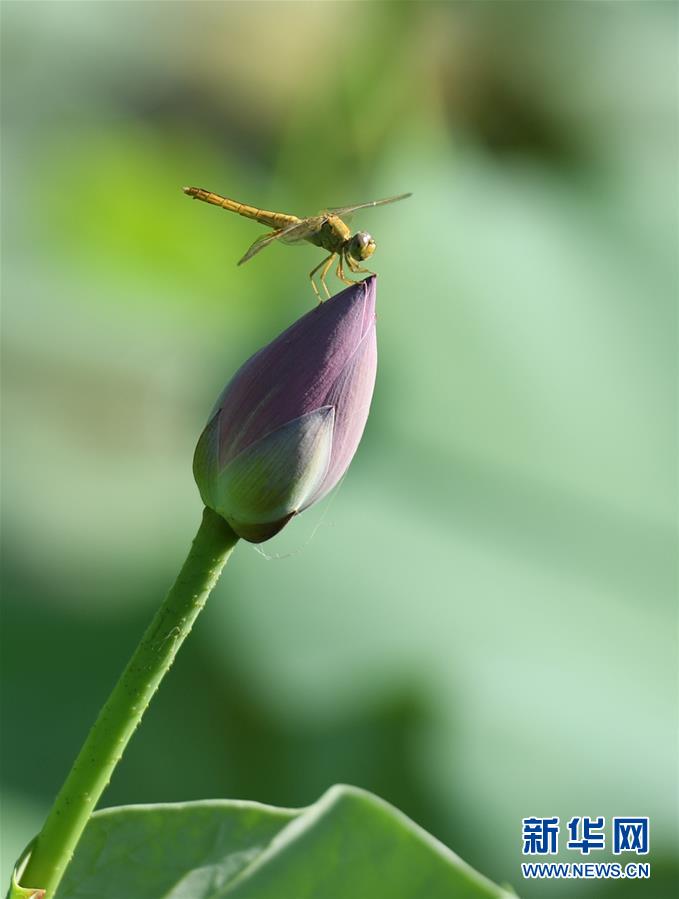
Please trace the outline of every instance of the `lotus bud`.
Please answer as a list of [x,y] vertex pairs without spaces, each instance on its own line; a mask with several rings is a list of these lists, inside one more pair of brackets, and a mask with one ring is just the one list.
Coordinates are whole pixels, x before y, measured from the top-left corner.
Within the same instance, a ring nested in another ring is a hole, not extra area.
[[375,382],[377,359],[375,320],[376,277],[352,285],[310,311],[242,365],[222,393],[199,440],[194,459],[194,475],[204,504],[222,516],[239,536],[255,544],[267,540],[280,531],[291,518],[325,496],[344,475],[359,444],[367,419]]

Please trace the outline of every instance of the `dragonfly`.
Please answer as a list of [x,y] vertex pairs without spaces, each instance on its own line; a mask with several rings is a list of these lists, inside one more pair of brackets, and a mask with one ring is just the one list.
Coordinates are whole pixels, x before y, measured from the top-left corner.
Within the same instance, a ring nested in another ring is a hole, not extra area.
[[193,198],[222,208],[263,224],[272,230],[256,239],[237,264],[242,265],[264,249],[277,241],[291,244],[306,241],[325,250],[328,254],[309,274],[312,287],[320,303],[322,298],[313,276],[321,269],[319,279],[327,298],[331,296],[325,279],[337,259],[336,275],[345,284],[357,283],[346,276],[344,266],[345,261],[352,274],[374,274],[360,264],[372,256],[376,248],[375,240],[367,231],[358,231],[353,234],[343,219],[359,210],[393,203],[411,197],[411,192],[383,199],[347,206],[330,208],[315,216],[301,218],[290,214],[260,209],[197,187],[183,187],[184,193]]

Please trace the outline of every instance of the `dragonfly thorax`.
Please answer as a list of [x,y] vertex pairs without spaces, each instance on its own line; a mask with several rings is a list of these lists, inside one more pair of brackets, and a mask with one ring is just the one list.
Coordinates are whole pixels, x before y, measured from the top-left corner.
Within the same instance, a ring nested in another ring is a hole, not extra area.
[[361,261],[370,257],[374,252],[376,247],[376,243],[370,234],[364,231],[359,231],[348,240],[347,251],[350,256],[357,261]]

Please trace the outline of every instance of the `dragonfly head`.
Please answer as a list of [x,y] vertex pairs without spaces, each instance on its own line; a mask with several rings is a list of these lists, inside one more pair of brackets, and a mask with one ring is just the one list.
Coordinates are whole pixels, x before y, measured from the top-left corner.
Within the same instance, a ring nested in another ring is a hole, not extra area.
[[348,253],[354,260],[358,261],[367,260],[374,252],[377,245],[371,235],[364,231],[359,231],[350,238],[348,245]]

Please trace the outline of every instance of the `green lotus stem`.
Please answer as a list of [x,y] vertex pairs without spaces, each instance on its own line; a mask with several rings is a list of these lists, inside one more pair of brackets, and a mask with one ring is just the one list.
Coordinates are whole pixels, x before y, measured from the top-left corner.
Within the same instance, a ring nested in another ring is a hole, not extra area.
[[187,558],[172,588],[148,628],[91,730],[33,846],[28,864],[21,877],[21,886],[45,890],[45,899],[53,897],[85,827],[129,741],[161,681],[171,666],[176,654],[205,603],[238,539],[228,524],[207,507]]

